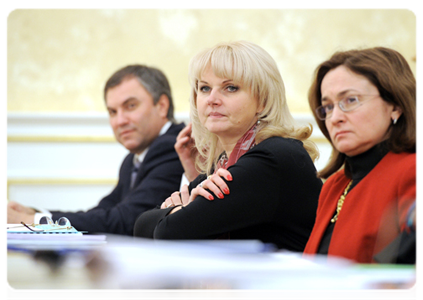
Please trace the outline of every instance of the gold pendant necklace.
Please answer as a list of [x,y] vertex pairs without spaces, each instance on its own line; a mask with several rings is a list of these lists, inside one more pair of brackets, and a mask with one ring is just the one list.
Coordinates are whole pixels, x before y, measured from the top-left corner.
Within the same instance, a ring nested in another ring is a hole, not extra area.
[[352,183],[352,180],[351,180],[345,189],[343,195],[342,194],[339,200],[338,200],[336,212],[335,216],[331,219],[331,222],[334,223],[337,221],[338,217],[343,205],[345,198]]

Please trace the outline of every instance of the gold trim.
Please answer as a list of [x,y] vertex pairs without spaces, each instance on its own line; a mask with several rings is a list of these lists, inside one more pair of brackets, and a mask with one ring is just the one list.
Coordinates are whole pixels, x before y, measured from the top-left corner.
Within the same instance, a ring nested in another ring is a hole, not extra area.
[[112,136],[21,136],[18,135],[14,136],[7,136],[7,142],[36,142],[36,143],[40,142],[50,143],[54,142],[75,143],[105,143],[116,142],[116,139]]
[[102,179],[88,178],[84,179],[78,178],[79,179],[67,178],[60,178],[62,179],[54,178],[21,178],[17,179],[7,179],[7,191],[6,193],[8,201],[10,199],[9,194],[11,184],[12,185],[116,185],[118,180],[114,179]]

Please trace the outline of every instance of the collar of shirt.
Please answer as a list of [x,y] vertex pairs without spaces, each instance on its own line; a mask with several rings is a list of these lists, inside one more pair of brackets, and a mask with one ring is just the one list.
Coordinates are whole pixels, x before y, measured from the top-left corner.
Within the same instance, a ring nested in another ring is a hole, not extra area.
[[[134,165],[140,165],[145,157],[148,151],[149,147],[147,147],[143,152],[139,154],[135,154],[133,160]],[[172,123],[169,121],[167,121],[160,130],[159,135],[160,136],[167,132],[167,131],[170,127]]]
[[159,136],[162,135],[167,132],[167,131],[170,127],[172,123],[170,122],[172,121],[167,121],[163,126],[160,131],[159,134]]

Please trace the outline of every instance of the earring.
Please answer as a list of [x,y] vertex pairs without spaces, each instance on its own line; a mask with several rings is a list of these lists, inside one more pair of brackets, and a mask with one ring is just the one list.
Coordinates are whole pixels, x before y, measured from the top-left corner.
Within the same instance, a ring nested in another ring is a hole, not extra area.
[[259,125],[261,122],[258,118],[256,125]]
[[397,119],[393,119],[393,121],[392,122],[394,126],[397,122]]

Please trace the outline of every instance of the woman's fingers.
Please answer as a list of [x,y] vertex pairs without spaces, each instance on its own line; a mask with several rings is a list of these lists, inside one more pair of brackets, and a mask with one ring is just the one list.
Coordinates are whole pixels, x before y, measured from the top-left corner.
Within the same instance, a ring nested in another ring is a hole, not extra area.
[[177,136],[175,146],[175,148],[177,148],[180,150],[186,147],[189,143],[191,139],[191,124],[190,124],[183,128]]
[[190,197],[189,192],[188,185],[184,184],[181,189],[180,196],[182,200],[183,205],[185,206],[189,204]]
[[173,206],[174,206],[173,201],[172,203],[171,197],[169,197],[162,203],[160,208],[162,209],[167,208]]
[[230,192],[229,188],[225,181],[221,178],[225,178],[228,181],[232,181],[232,177],[229,171],[223,169],[219,169],[215,174],[208,176],[208,178],[202,182],[195,188],[191,192],[190,201],[193,201],[199,194],[209,200],[214,200],[212,193],[218,197],[218,198],[223,199],[225,193],[227,196]]
[[175,144],[175,148],[176,150],[181,152],[181,151],[185,150],[185,149],[189,143],[191,138],[188,136],[185,136],[178,138]]
[[221,168],[217,170],[216,174],[223,178],[224,178],[228,181],[232,181],[233,179],[231,174],[228,170]]
[[162,209],[164,208],[175,207],[173,206],[183,205],[183,203],[180,194],[182,194],[178,191],[173,193],[172,192],[171,196],[166,199],[162,204],[160,208]]
[[180,192],[178,191],[173,193],[172,192],[171,199],[171,200],[174,205],[174,206],[179,205],[183,205],[182,200],[180,196]]
[[191,194],[189,198],[189,202],[191,202],[198,196],[202,196],[207,199],[210,200],[214,200],[214,198],[211,194],[210,192],[209,192],[205,189],[199,185],[196,188],[192,189]]
[[[223,178],[224,178],[228,181],[232,181],[232,177],[229,171],[228,171],[224,169],[218,169],[216,173],[212,175],[208,176],[207,182],[204,183],[207,184],[207,188],[209,188],[214,194],[220,198],[224,198],[223,197],[223,194],[227,194],[226,195],[230,193],[229,187],[228,186]],[[220,194],[222,197],[219,197]]]
[[192,127],[191,123],[190,123],[182,129],[178,135],[177,138],[184,136],[189,136],[191,135]]
[[215,194],[218,198],[222,199],[224,198],[224,194],[222,193],[229,194],[229,190],[226,185],[220,177],[216,176],[215,178],[211,177],[208,177],[208,179],[204,181],[202,187],[209,190],[210,191]]
[[[162,204],[162,207],[168,205],[172,205],[168,202],[173,201],[173,205],[187,205],[194,200],[197,196],[201,196],[209,200],[214,200],[212,193],[222,200],[224,198],[224,194],[228,195],[230,192],[229,188],[225,181],[232,181],[232,176],[230,172],[224,169],[219,169],[215,174],[211,175],[191,190],[191,194],[189,194],[188,188],[187,184],[183,186],[180,193],[176,192]],[[222,179],[225,178],[225,180]]]

